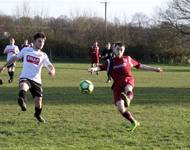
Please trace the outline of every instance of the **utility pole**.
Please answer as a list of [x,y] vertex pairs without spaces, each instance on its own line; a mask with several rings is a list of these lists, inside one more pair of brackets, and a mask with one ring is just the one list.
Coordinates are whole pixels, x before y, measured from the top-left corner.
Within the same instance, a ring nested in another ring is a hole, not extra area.
[[104,2],[100,2],[103,3],[105,6],[105,27],[106,37],[107,39],[107,4],[110,3],[106,1]]

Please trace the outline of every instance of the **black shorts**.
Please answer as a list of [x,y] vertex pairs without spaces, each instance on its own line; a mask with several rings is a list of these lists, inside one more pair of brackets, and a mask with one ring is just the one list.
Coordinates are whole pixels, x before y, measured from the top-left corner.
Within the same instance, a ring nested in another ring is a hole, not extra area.
[[15,64],[13,63],[9,65],[8,64],[7,68],[14,67],[15,67]]
[[43,92],[42,85],[32,80],[25,78],[20,78],[20,79],[19,83],[26,82],[29,86],[30,88],[29,89],[31,93],[33,98],[35,98],[37,96],[38,97],[42,97],[43,96]]

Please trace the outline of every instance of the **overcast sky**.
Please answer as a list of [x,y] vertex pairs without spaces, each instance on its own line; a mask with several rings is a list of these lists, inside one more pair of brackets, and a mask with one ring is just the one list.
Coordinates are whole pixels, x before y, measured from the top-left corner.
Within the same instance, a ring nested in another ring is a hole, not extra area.
[[[90,15],[102,17],[104,18],[104,7],[105,9],[103,2],[106,0],[0,0],[0,13],[2,14],[13,15],[17,14],[15,12],[16,8],[15,7],[21,6],[23,5],[23,1],[28,2],[28,5],[31,9],[32,15],[38,13],[42,10],[48,16],[58,17],[61,15],[65,15],[69,17],[72,13],[74,16],[78,13],[81,14],[86,13]],[[162,7],[161,8],[165,7],[169,0],[107,0],[108,4],[107,11],[107,16],[109,21],[113,20],[116,17],[122,20],[124,18],[130,19],[133,14],[137,12],[142,12],[148,16],[151,17],[158,7]]]

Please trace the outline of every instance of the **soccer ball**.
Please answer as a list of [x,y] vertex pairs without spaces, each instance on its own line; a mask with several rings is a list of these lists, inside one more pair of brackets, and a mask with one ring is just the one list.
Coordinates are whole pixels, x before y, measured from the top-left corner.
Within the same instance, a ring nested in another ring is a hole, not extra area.
[[94,86],[92,82],[88,80],[82,80],[80,83],[79,88],[82,93],[84,93],[88,94],[92,93],[93,89],[94,91]]

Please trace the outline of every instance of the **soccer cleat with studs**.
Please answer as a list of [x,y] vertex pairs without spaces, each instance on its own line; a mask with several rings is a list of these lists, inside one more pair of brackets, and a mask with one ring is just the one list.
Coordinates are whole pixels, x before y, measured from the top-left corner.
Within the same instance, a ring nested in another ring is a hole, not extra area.
[[139,125],[140,127],[140,122],[139,122],[135,120],[133,121],[135,122],[131,123],[131,125],[128,130],[129,131],[133,132]]

